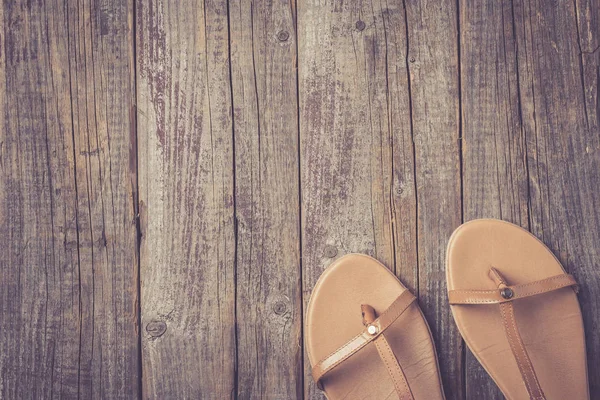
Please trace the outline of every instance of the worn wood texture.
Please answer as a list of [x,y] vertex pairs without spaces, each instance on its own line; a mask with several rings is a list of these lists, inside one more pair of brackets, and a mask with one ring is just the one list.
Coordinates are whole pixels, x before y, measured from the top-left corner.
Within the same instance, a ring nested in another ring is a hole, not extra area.
[[[559,223],[568,226],[575,224],[570,231],[575,233],[569,240],[570,246],[566,253],[577,252],[575,256],[568,257],[568,268],[587,283],[580,299],[585,322],[588,355],[590,390],[595,396],[600,396],[600,366],[597,361],[600,353],[600,334],[596,328],[599,324],[600,272],[598,243],[600,239],[600,229],[598,222],[600,172],[600,56],[600,3],[596,0],[575,1],[575,17],[577,21],[577,46],[574,54],[571,48],[569,62],[577,63],[572,59],[579,55],[581,89],[576,84],[572,90],[580,91],[584,98],[583,102],[578,104],[580,114],[583,108],[585,120],[578,123],[586,125],[585,135],[578,138],[576,146],[571,153],[563,152],[554,167],[560,169],[560,163],[569,164],[572,156],[577,159],[577,167],[561,179],[576,179],[577,184],[570,188],[576,192],[570,192],[569,207],[582,207],[581,211],[574,209],[559,218]],[[573,221],[586,222],[583,231],[575,231],[579,224]],[[560,134],[578,135],[578,131],[560,131]],[[566,238],[557,236],[552,242],[559,243]],[[561,226],[556,226],[557,233],[561,233]],[[580,170],[585,170],[582,176],[577,176]],[[572,25],[568,25],[566,29],[573,29]]]
[[[463,115],[463,155],[465,218],[494,217],[511,221],[531,230],[553,250],[565,267],[583,283],[580,299],[585,320],[589,354],[596,354],[598,338],[593,326],[598,323],[593,298],[599,291],[597,262],[598,218],[598,168],[597,67],[597,3],[559,3],[543,6],[537,2],[507,4],[461,1],[461,51]],[[501,398],[499,391],[474,358],[467,356],[467,398]],[[599,392],[599,373],[597,364],[590,359],[590,386],[593,394]]]
[[[397,272],[402,281],[413,290],[417,287],[416,207],[413,154],[407,69],[405,10],[400,1],[385,7],[378,3],[363,3],[308,2],[299,5],[299,65],[302,213],[303,292],[305,305],[311,290],[323,269],[335,258],[351,252],[369,253]],[[306,356],[305,397],[322,398],[310,377],[310,365]]]
[[136,197],[135,132],[131,123],[133,60],[131,33],[131,3],[123,2],[107,10],[95,2],[83,1],[79,3],[17,1],[0,3],[0,117],[0,281],[0,399],[39,398],[134,398],[138,396],[137,282],[136,227],[135,221]]
[[[529,229],[528,188],[525,134],[521,123],[520,92],[517,69],[517,46],[514,31],[512,4],[492,1],[467,1],[460,2],[461,83],[462,127],[463,208],[465,221],[480,218],[499,218]],[[476,358],[466,349],[465,369],[466,377],[466,399],[502,399],[502,394]]]
[[138,1],[137,6],[137,60],[138,76],[137,93],[138,115],[140,212],[142,237],[141,244],[141,297],[143,385],[143,398],[183,398],[222,399],[235,397],[235,269],[234,200],[231,92],[229,71],[227,5],[225,1]]
[[[302,397],[302,309],[300,283],[298,122],[296,52],[296,18],[295,5],[286,2],[252,1],[241,0],[229,3],[233,103],[234,111],[237,244],[236,271],[237,281],[237,357],[238,397],[244,399],[294,399]],[[268,357],[256,356],[267,353]]]
[[589,378],[592,397],[600,396],[600,365],[597,360],[600,349],[600,336],[596,328],[600,322],[597,299],[600,294],[600,249],[597,245],[600,239],[600,216],[597,211],[600,206],[600,135],[597,117],[597,92],[585,89],[595,80],[589,76],[589,63],[594,59],[586,57],[595,50],[588,47],[598,41],[597,25],[584,23],[586,18],[597,19],[598,3],[593,4],[586,15],[584,4],[580,10],[576,2],[544,4],[532,3],[515,3],[514,9],[518,48],[518,59],[523,121],[526,138],[530,199],[530,230],[550,247],[568,271],[573,274],[582,285],[579,297],[584,317],[588,352]]
[[415,167],[418,221],[418,258],[419,262],[418,281],[419,303],[430,325],[437,350],[444,387],[447,398],[458,399],[464,397],[462,355],[462,341],[453,321],[447,300],[445,273],[445,249],[451,233],[461,222],[460,128],[459,122],[460,102],[457,3],[448,1],[407,1],[408,50],[411,97],[411,117],[415,147]]
[[500,391],[463,344],[450,315],[445,292],[444,255],[449,234],[463,221],[485,217],[500,218],[524,226],[546,243],[581,284],[580,300],[586,328],[591,398],[600,397],[599,333],[600,243],[600,133],[599,128],[600,6],[597,0],[575,0],[570,2],[389,0],[384,2],[209,0],[110,2],[96,0],[0,2],[0,394],[0,399],[77,398],[323,399],[313,383],[303,343],[302,318],[310,292],[323,269],[336,258],[352,251],[375,255],[417,294],[437,345],[447,399],[502,399]]
[[[565,179],[575,178],[578,184],[570,189],[577,191],[570,193],[570,207],[584,207],[582,211],[572,210],[569,215],[561,215],[560,223],[568,226],[579,220],[586,223],[584,229],[569,238],[570,251],[579,253],[573,258],[568,257],[568,268],[579,276],[585,283],[585,288],[580,298],[585,323],[588,355],[590,390],[593,395],[600,396],[600,366],[597,361],[600,353],[600,334],[596,328],[599,324],[600,272],[598,260],[599,250],[597,244],[600,239],[600,228],[598,224],[599,194],[600,138],[600,6],[597,0],[583,0],[575,2],[575,17],[577,21],[577,40],[576,55],[571,52],[569,61],[575,63],[573,58],[579,55],[581,86],[581,93],[584,97],[583,104],[579,103],[579,107],[583,107],[585,121],[578,124],[586,123],[585,136],[578,138],[577,148],[571,153],[563,153],[560,160],[554,166],[560,168],[560,163],[569,164],[572,156],[578,159],[578,167],[569,174]],[[559,134],[572,133],[577,135],[577,131],[563,131]],[[586,172],[580,177],[576,176],[582,168]],[[553,242],[560,243],[561,238],[557,237]],[[561,233],[561,228],[557,225],[557,231]],[[576,85],[572,90],[579,89]],[[568,29],[574,29],[569,24]]]

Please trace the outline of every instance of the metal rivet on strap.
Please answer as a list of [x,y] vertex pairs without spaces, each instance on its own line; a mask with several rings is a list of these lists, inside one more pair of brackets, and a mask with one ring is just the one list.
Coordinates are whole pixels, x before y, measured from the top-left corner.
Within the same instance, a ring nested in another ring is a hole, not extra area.
[[378,327],[374,325],[369,325],[367,329],[367,331],[370,335],[374,335],[378,333]]
[[509,299],[513,297],[514,295],[514,293],[512,289],[507,287],[502,289],[501,289],[500,293],[503,298],[505,299]]

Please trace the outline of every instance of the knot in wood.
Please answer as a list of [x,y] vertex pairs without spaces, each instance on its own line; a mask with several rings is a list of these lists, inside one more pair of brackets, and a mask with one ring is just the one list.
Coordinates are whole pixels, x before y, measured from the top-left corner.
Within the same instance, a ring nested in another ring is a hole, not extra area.
[[336,256],[338,252],[336,247],[332,245],[326,245],[324,251],[324,253],[325,257],[330,258],[332,258]]
[[151,336],[156,338],[162,336],[166,331],[167,330],[167,326],[165,322],[161,321],[152,321],[147,324],[146,329],[147,333]]
[[287,309],[287,306],[285,302],[281,301],[278,301],[274,303],[273,308],[273,312],[278,315],[282,315],[286,313]]

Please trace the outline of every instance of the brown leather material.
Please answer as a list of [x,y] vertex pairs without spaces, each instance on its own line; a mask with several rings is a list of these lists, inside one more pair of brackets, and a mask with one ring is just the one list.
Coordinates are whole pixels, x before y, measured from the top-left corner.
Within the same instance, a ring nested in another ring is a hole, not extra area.
[[374,308],[369,305],[363,304],[362,306],[361,304],[361,309],[363,320],[363,325],[366,326],[373,322],[377,317]]
[[[360,349],[324,374],[320,380],[326,396],[330,400],[349,399],[392,399],[407,398],[404,392],[398,393],[402,388],[401,374],[403,374],[413,399],[444,399],[435,348],[428,326],[418,305],[414,300],[399,316],[394,316],[392,304],[401,296],[406,300],[412,296],[393,274],[379,262],[368,256],[359,254],[350,254],[336,260],[325,270],[315,285],[306,311],[305,334],[307,355],[312,366],[336,352],[353,338],[360,338],[369,329],[363,323],[360,312],[366,310],[365,316],[369,317],[370,310],[360,305],[369,305],[373,310],[373,315],[382,314],[369,322],[377,321],[378,327],[388,326]],[[387,351],[384,341],[392,352]]]
[[[510,296],[507,302],[502,303],[499,307],[506,335],[519,369],[525,385],[531,399],[540,400],[545,400],[544,394],[541,388],[534,369],[518,329],[514,313],[514,306],[511,300],[515,297],[511,291]],[[551,278],[522,285],[520,286],[539,287],[536,292],[541,294],[557,289],[556,283],[551,283],[556,280]],[[508,283],[500,271],[492,267],[488,275],[494,282],[497,286],[499,291],[503,291],[510,287]],[[565,274],[556,277],[568,277],[567,281],[574,282],[574,278]]]
[[513,302],[505,303],[499,305],[506,335],[525,385],[531,399],[540,400],[546,400],[541,388],[533,367],[521,337],[518,330],[514,314]]
[[326,358],[313,366],[312,371],[313,378],[319,389],[323,390],[322,379],[327,373],[350,357],[355,354],[365,346],[372,341],[373,338],[365,331],[353,338]]
[[[533,399],[589,399],[584,329],[576,292],[575,279],[566,273],[554,255],[537,238],[518,226],[503,221],[487,219],[471,221],[459,227],[452,236],[448,245],[446,264],[447,287],[452,298],[451,309],[460,333],[471,351],[498,385],[508,400]],[[507,288],[513,292],[504,292],[506,298],[500,293]]]
[[386,339],[384,334],[382,334],[373,341],[381,358],[394,384],[399,400],[414,400],[413,396],[403,371],[390,346]]
[[[375,345],[379,354],[391,377],[397,392],[399,399],[404,400],[414,400],[407,382],[406,377],[388,342],[385,338],[385,334],[382,334],[374,340]],[[377,317],[375,309],[369,305],[363,304],[361,308],[363,320],[363,325],[368,327],[370,325],[375,321]],[[414,301],[414,296],[411,302]],[[408,291],[403,292],[407,293]]]
[[[321,380],[324,375],[357,352],[369,343],[379,337],[415,300],[414,295],[405,289],[397,298],[388,309],[386,309],[377,319],[371,319],[376,315],[374,310],[371,306],[360,305],[363,312],[363,318],[365,321],[370,320],[367,327],[359,334],[353,338],[319,362],[313,367],[312,372],[313,378],[320,389],[322,389]],[[374,329],[375,333],[370,333],[369,328]]]
[[512,290],[514,294],[509,299],[502,297],[500,289],[484,290],[452,290],[448,292],[450,304],[496,304],[515,301],[514,300],[545,293],[570,286],[577,287],[577,283],[572,275],[566,274],[561,274],[533,282],[516,285],[508,285],[505,287]]

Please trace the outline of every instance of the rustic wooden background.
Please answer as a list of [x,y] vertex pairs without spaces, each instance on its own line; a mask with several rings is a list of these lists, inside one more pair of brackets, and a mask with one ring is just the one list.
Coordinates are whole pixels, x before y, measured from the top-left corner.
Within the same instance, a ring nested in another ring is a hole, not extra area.
[[444,259],[447,238],[461,222],[480,217],[498,217],[524,226],[543,240],[582,284],[580,298],[587,332],[590,386],[595,399],[600,398],[600,105],[600,8],[597,0],[548,1],[438,0],[335,1],[331,0],[181,0],[21,0],[0,2],[0,399],[100,398],[105,399],[319,399],[303,348],[303,310],[319,274],[333,259],[349,252],[365,252],[383,261],[416,293],[435,336],[447,399],[498,399],[501,394],[463,344],[450,315],[445,292]]

